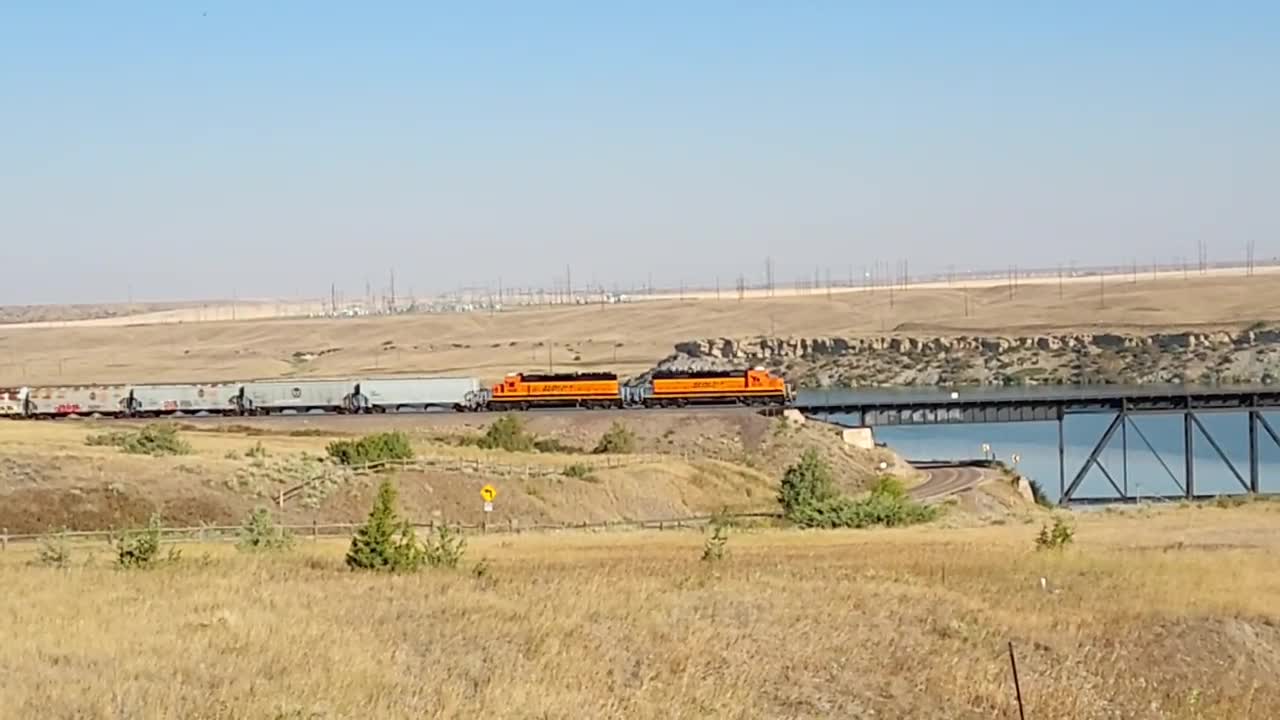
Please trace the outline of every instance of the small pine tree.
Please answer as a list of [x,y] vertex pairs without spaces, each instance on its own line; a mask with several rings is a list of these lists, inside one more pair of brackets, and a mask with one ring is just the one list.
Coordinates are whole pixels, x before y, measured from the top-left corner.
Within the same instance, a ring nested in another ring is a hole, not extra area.
[[705,562],[713,563],[725,559],[729,525],[717,522],[712,522],[712,532],[705,541],[701,559]]
[[41,538],[36,560],[37,564],[64,569],[70,566],[71,560],[71,550],[65,530],[53,535],[46,536]]
[[240,538],[237,548],[243,551],[269,551],[286,550],[293,546],[294,537],[287,529],[276,526],[268,509],[259,507],[252,511],[244,523],[240,531]]
[[1036,539],[1036,546],[1038,550],[1048,550],[1063,549],[1074,541],[1074,528],[1061,517],[1054,517],[1053,527],[1043,525]]
[[428,537],[423,548],[426,563],[433,568],[456,568],[462,559],[466,544],[465,539],[460,532],[453,531],[446,524],[438,526],[434,537]]
[[[161,559],[159,553],[161,544],[160,539],[161,520],[159,514],[152,514],[145,529],[126,531],[117,535],[115,539],[116,557],[117,566],[126,569],[145,568],[150,567]],[[180,556],[180,551],[171,547],[166,560],[170,562],[176,561]]]
[[417,541],[412,525],[406,520],[400,519],[396,510],[397,492],[390,479],[384,479],[379,488],[377,496],[366,523],[358,528],[352,539],[346,558],[346,563],[350,568],[396,572],[405,572],[419,569],[425,560],[424,553]]

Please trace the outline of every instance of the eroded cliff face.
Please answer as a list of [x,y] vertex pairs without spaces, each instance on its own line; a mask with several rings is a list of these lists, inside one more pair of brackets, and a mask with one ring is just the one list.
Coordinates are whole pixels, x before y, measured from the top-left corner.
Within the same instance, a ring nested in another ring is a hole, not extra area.
[[1188,332],[1141,335],[1102,333],[1012,336],[906,336],[709,338],[676,344],[675,353],[658,366],[664,369],[716,369],[759,364],[778,370],[802,386],[1075,384],[1080,383],[1270,383],[1280,379],[1280,329],[1255,329],[1239,332]]

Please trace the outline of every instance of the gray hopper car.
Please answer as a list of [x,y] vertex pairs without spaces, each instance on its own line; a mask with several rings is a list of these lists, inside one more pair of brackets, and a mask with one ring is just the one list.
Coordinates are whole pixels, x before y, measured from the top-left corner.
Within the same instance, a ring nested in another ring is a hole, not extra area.
[[180,413],[185,414],[228,414],[238,412],[241,387],[238,383],[184,385],[176,384],[138,385],[132,386],[132,400],[130,410],[132,414],[143,416]]
[[121,415],[127,411],[129,392],[129,387],[121,385],[109,386],[100,385],[96,386],[66,386],[34,388],[29,391],[27,399],[27,413],[31,416],[63,416],[67,415],[86,416],[100,415],[107,416]]
[[244,413],[263,414],[291,411],[300,413],[313,411],[342,412],[349,409],[355,383],[345,380],[308,380],[300,381],[253,382],[243,384],[241,402]]
[[425,410],[433,407],[451,410],[476,410],[484,403],[485,393],[478,379],[466,377],[437,377],[433,378],[371,378],[360,380],[356,386],[352,401],[352,408],[358,412],[394,412],[402,410]]

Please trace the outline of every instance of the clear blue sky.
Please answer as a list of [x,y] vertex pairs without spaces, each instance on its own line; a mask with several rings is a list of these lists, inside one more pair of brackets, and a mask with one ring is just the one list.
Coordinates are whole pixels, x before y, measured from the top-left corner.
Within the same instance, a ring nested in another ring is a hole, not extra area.
[[331,280],[355,294],[396,265],[400,288],[423,292],[472,284],[549,285],[571,263],[575,282],[679,284],[760,277],[771,254],[780,280],[904,258],[919,272],[947,267],[1147,262],[1194,255],[1202,238],[1215,258],[1241,257],[1250,240],[1264,257],[1280,254],[1280,2],[1129,2],[468,2],[61,2],[8,0],[0,12],[0,303],[86,301],[137,298],[325,294]]

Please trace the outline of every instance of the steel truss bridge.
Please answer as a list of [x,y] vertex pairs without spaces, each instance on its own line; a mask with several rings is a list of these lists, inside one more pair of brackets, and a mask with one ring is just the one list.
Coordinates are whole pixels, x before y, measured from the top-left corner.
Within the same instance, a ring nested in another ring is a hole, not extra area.
[[[800,402],[791,406],[807,415],[823,419],[831,415],[854,415],[864,427],[1057,421],[1060,504],[1129,501],[1138,499],[1128,492],[1128,430],[1132,429],[1179,489],[1180,495],[1142,495],[1150,499],[1194,499],[1214,496],[1196,493],[1194,451],[1197,435],[1205,439],[1246,493],[1261,494],[1259,442],[1263,435],[1280,448],[1280,435],[1262,414],[1267,411],[1280,411],[1280,389],[1232,389],[1226,388],[1161,390],[1089,388],[1013,396],[998,395],[942,396],[906,399]],[[1184,478],[1180,480],[1132,418],[1153,415],[1182,415]],[[1068,479],[1065,456],[1064,421],[1070,415],[1112,415],[1112,420],[1096,442],[1083,465]],[[1239,470],[1201,420],[1199,415],[1213,413],[1248,413],[1248,475]],[[1078,489],[1095,466],[1117,494],[1113,497],[1075,497]],[[1101,456],[1119,431],[1122,437],[1123,468],[1119,479],[1102,463]]]

